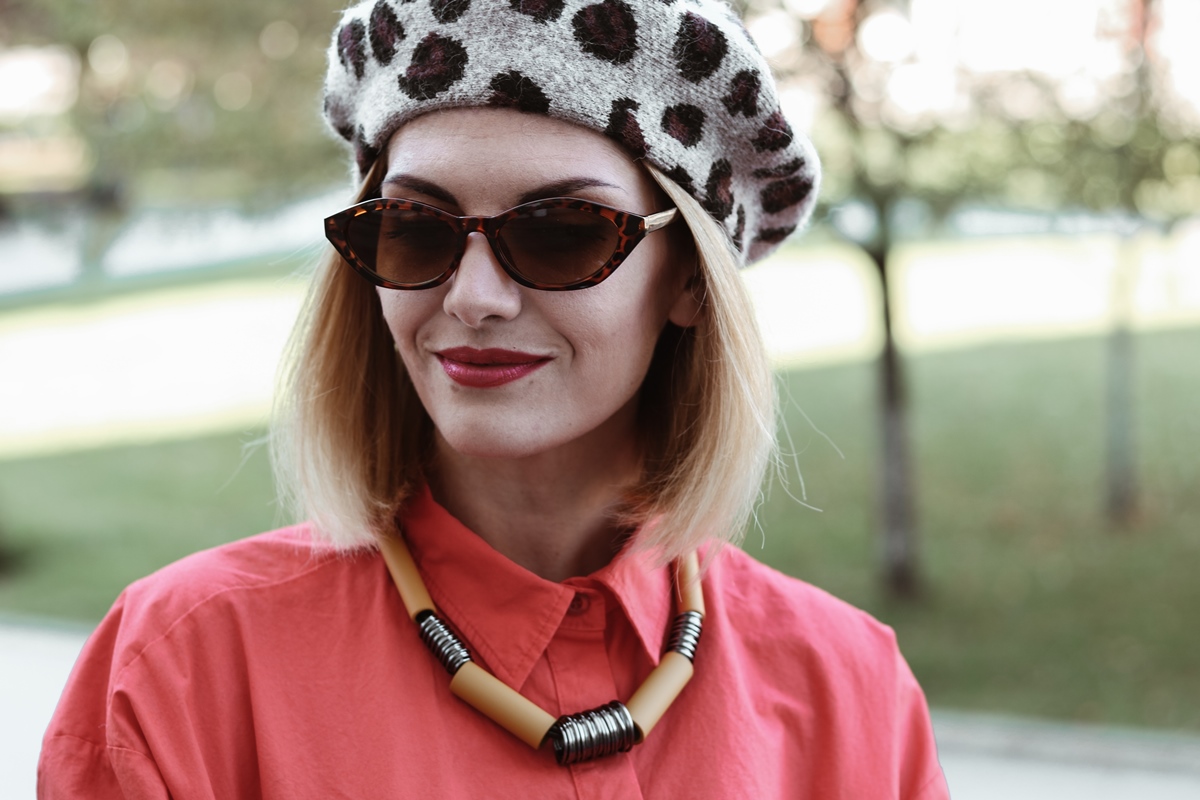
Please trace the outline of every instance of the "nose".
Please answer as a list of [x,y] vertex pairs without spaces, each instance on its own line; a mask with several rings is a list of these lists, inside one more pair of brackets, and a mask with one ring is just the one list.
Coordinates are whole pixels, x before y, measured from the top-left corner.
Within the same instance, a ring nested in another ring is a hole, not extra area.
[[448,281],[449,289],[442,304],[445,313],[458,319],[469,327],[476,329],[492,322],[514,319],[521,311],[521,287],[509,277],[497,259],[484,234],[476,232],[468,235],[462,259],[457,269]]

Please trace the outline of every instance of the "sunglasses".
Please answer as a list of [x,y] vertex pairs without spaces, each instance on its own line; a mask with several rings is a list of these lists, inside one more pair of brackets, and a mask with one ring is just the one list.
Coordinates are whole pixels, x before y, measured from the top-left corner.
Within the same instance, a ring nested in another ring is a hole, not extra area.
[[599,284],[617,269],[647,234],[665,227],[679,216],[676,208],[645,216],[574,198],[553,198],[526,203],[494,216],[457,216],[419,202],[395,199],[374,199],[353,206],[325,219],[327,238],[342,257],[366,280],[388,289],[415,290],[439,286],[451,277],[461,262],[469,233],[483,233],[500,265],[514,281],[529,288],[551,291],[577,290]]

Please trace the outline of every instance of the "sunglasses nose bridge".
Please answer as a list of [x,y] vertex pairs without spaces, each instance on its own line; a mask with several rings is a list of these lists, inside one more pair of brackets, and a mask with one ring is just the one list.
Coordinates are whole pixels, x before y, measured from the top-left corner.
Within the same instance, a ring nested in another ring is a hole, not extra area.
[[462,251],[465,251],[469,238],[473,234],[478,234],[487,239],[488,243],[494,254],[498,259],[496,230],[494,226],[489,225],[490,217],[459,217],[459,233]]
[[461,243],[459,260],[455,265],[456,269],[465,255],[470,238],[474,233],[486,239],[486,244],[492,257],[505,273],[512,275],[512,268],[508,263],[499,240],[499,226],[490,223],[493,218],[477,217],[460,218],[462,225],[460,229]]
[[474,233],[487,233],[485,225],[487,218],[479,217],[460,217],[459,221],[462,233],[465,236]]

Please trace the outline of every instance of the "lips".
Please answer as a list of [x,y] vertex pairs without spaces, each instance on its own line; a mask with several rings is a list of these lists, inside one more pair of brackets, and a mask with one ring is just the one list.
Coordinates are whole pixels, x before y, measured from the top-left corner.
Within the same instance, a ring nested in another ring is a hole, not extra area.
[[467,347],[453,347],[435,353],[447,377],[460,385],[472,388],[493,388],[515,381],[539,369],[550,361],[549,357],[517,351],[493,348],[483,350]]

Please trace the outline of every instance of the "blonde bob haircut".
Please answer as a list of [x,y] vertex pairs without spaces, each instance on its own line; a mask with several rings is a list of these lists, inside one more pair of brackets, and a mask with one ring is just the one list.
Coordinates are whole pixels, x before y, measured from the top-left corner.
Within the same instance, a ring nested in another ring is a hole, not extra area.
[[[739,260],[726,234],[694,198],[652,166],[645,167],[681,213],[693,239],[699,265],[692,289],[701,300],[699,319],[686,329],[668,323],[655,350],[639,399],[639,422],[645,442],[641,480],[627,492],[620,523],[638,527],[633,545],[665,562],[708,542],[739,542],[757,501],[764,474],[774,452],[776,402],[773,379],[750,301],[738,272]],[[282,501],[313,523],[318,538],[343,551],[366,548],[394,529],[395,512],[424,484],[424,467],[429,461],[432,425],[396,353],[374,287],[361,278],[333,251],[318,267],[285,356],[270,446]],[[365,178],[359,200],[380,183],[383,158]]]

